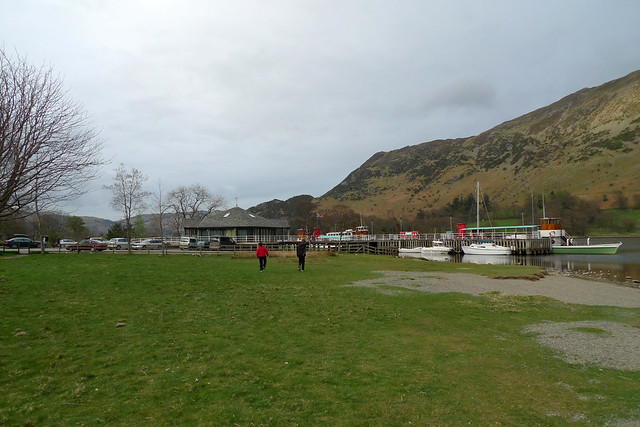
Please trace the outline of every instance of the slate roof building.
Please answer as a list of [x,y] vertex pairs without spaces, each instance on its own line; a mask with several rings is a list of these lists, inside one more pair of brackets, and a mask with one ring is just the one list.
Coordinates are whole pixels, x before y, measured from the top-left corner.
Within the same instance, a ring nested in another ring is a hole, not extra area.
[[183,222],[184,236],[193,236],[201,240],[208,240],[208,238],[215,236],[226,236],[234,238],[239,243],[249,241],[255,242],[260,241],[267,242],[289,237],[289,225],[287,219],[267,219],[251,213],[239,207],[235,207],[228,210],[213,212],[203,219],[185,219]]

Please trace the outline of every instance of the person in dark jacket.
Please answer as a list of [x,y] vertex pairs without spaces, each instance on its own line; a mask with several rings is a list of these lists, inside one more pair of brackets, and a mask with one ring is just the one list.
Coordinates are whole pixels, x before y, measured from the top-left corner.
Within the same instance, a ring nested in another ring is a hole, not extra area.
[[257,250],[256,255],[259,259],[260,271],[261,272],[265,270],[269,253],[266,247],[264,247],[262,243],[259,243],[258,249]]
[[298,258],[298,270],[300,271],[304,271],[305,267],[305,260],[308,244],[304,238],[297,246],[296,251]]

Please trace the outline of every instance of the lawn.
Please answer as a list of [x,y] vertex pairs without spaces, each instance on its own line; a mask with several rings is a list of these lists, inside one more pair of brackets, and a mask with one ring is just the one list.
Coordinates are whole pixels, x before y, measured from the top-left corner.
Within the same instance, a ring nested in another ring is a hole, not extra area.
[[535,274],[537,268],[421,262],[381,256],[348,255],[308,257],[306,272],[298,272],[294,258],[271,258],[265,272],[259,273],[257,259],[226,256],[86,254],[35,255],[0,259],[0,424],[19,425],[117,424],[122,425],[341,425],[458,424],[559,425],[638,420],[640,373],[564,363],[522,328],[543,321],[609,320],[640,325],[640,310],[570,305],[542,297],[474,296],[459,294],[429,294],[411,290],[348,286],[357,280],[376,277],[377,270],[453,271],[503,276]]

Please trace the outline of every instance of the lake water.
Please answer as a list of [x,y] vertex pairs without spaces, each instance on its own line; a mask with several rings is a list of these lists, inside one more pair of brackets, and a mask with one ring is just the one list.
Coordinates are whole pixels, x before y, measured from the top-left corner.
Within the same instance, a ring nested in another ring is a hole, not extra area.
[[636,286],[640,286],[640,238],[628,238],[592,238],[592,243],[610,243],[619,241],[623,243],[615,255],[577,255],[562,254],[535,256],[518,256],[448,255],[431,258],[432,260],[441,261],[486,264],[512,264],[542,266],[549,271],[561,272],[568,274],[585,275],[591,277],[621,282]]

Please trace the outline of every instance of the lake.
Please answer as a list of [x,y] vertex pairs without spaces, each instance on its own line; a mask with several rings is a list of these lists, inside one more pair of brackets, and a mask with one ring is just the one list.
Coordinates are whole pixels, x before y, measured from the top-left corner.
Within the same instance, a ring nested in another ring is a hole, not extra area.
[[486,264],[512,264],[540,266],[552,271],[569,274],[584,275],[591,277],[621,282],[637,286],[640,285],[640,238],[625,237],[621,238],[592,238],[592,243],[610,243],[619,241],[623,243],[616,255],[574,255],[564,254],[529,256],[515,256],[449,255],[427,258],[436,261],[441,261]]

